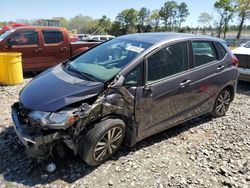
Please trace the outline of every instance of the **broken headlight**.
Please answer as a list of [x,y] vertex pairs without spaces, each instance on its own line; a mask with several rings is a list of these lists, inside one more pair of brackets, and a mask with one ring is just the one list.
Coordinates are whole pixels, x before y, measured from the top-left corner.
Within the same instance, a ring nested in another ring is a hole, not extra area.
[[74,110],[63,110],[65,111],[55,112],[50,112],[34,111],[29,114],[29,116],[33,119],[37,121],[39,121],[42,126],[46,126],[57,129],[62,128],[66,128],[68,127],[77,121],[79,117],[79,114]]

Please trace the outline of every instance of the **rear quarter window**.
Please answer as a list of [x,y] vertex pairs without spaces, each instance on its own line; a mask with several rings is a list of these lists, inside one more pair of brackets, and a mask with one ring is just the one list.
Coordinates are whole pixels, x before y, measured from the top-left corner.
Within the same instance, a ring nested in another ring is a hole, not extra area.
[[226,50],[223,46],[223,45],[217,42],[214,44],[216,44],[217,52],[218,52],[218,56],[219,60],[221,60],[226,56],[227,52]]
[[63,36],[61,31],[55,30],[50,30],[48,31],[42,31],[45,44],[54,44],[59,43],[63,41]]

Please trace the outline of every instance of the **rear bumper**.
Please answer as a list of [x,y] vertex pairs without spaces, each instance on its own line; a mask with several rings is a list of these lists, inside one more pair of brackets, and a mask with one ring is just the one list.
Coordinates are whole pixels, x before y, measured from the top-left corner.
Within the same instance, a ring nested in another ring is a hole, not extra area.
[[239,76],[239,80],[246,81],[250,82],[250,69],[246,68],[238,68],[240,75]]

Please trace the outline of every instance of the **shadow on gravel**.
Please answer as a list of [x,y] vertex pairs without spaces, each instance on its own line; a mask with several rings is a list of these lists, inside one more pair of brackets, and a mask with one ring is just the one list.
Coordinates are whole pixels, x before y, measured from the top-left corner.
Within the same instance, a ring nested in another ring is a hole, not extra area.
[[[79,179],[83,178],[97,168],[95,167],[91,167],[82,162],[79,157],[74,157],[71,151],[67,153],[67,158],[63,159],[57,158],[57,157],[53,159],[57,167],[56,171],[53,173],[48,173],[45,169],[46,165],[49,161],[42,163],[37,164],[36,162],[28,158],[27,159],[24,146],[19,142],[12,125],[4,130],[0,134],[0,174],[2,174],[6,182],[13,182],[20,183],[24,185],[33,186],[40,184],[47,184],[55,181],[60,179],[68,183],[72,183]],[[189,130],[190,128],[198,126],[203,123],[211,121],[211,117],[207,115],[202,116],[194,119],[170,129],[153,136],[145,139],[137,144],[131,148],[127,148],[123,147],[109,160],[118,161],[120,157],[125,156],[143,148],[148,147],[169,138],[177,136],[179,134]]]
[[249,96],[250,96],[250,82],[239,81],[238,84],[237,89],[237,93],[242,94]]

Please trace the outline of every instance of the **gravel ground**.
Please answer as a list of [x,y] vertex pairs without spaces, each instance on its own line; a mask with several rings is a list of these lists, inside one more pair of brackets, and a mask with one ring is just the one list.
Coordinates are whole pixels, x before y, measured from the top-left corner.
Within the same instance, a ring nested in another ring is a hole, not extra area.
[[[28,186],[45,187],[152,187],[158,188],[167,187],[209,187],[213,188],[220,187],[239,187],[246,188],[250,187],[250,83],[240,82],[238,86],[238,90],[234,101],[231,105],[227,115],[221,118],[213,119],[207,115],[202,116],[182,124],[176,127],[146,139],[142,141],[132,148],[123,148],[110,160],[98,167],[89,167],[77,157],[73,157],[70,152],[66,159],[54,159],[58,169],[53,173],[49,173],[45,171],[45,164],[37,164],[25,155],[24,148],[15,135],[10,117],[10,107],[14,102],[18,100],[18,94],[21,89],[25,85],[0,87],[0,188],[9,187],[24,187]],[[25,79],[26,84],[30,79]]]

